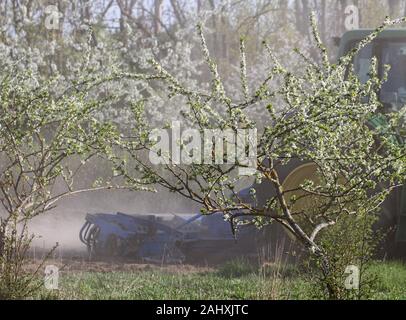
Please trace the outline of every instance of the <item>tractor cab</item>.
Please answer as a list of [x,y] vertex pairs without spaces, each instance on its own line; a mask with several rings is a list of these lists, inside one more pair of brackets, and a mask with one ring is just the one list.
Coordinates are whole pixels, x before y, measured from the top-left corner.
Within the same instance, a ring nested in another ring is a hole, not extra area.
[[[382,32],[374,41],[363,48],[354,59],[354,67],[355,71],[359,76],[360,80],[365,83],[368,79],[368,74],[370,69],[371,59],[375,56],[378,60],[378,74],[383,77],[385,66],[389,64],[390,68],[387,80],[383,85],[379,94],[382,103],[386,112],[396,111],[406,103],[406,29],[390,29]],[[370,34],[374,30],[370,29],[356,30],[350,31],[344,34],[340,41],[339,52],[339,57],[344,55],[356,45],[360,41]]]

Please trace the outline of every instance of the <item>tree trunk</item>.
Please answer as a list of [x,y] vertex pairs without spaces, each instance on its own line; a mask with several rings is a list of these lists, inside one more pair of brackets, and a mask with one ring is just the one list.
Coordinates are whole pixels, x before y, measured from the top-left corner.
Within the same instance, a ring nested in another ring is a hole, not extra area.
[[161,32],[162,13],[162,10],[163,0],[155,0],[154,5],[154,32],[156,35]]

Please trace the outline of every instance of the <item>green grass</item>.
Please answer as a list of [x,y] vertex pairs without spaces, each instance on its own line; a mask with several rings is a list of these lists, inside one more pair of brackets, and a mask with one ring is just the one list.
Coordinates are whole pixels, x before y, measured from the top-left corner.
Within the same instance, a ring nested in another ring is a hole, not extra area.
[[[276,277],[258,271],[247,263],[232,262],[216,270],[183,274],[165,271],[155,270],[128,272],[85,272],[62,275],[60,281],[60,291],[51,293],[43,290],[37,298],[54,299],[155,299],[161,300],[168,299],[311,299],[313,290],[311,284],[296,272],[292,272],[291,268],[286,273],[282,272]],[[375,263],[372,269],[378,276],[377,287],[373,294],[372,299],[406,299],[406,265],[398,262]]]
[[156,272],[145,271],[134,273],[123,272],[105,273],[83,273],[67,276],[62,280],[60,293],[53,298],[68,299],[253,299],[266,298],[264,290],[267,288],[259,281],[258,277],[253,275],[240,278],[226,278],[219,276],[214,273],[200,274],[188,274],[184,275]]
[[371,271],[375,272],[378,276],[377,286],[373,298],[378,299],[406,300],[406,266],[404,263],[396,262],[391,262],[389,263],[377,263],[372,266]]

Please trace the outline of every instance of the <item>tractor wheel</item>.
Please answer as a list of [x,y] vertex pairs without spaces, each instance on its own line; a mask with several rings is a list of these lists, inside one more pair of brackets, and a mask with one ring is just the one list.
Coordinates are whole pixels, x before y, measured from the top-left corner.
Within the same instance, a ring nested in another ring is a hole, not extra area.
[[[379,220],[374,224],[374,229],[388,233],[382,244],[384,249],[382,254],[389,254],[389,256],[394,256],[397,247],[395,244],[395,233],[397,222],[397,217],[399,213],[399,190],[394,190],[381,206]],[[316,183],[320,181],[317,175],[317,165],[312,163],[307,163],[299,166],[292,170],[287,176],[283,182],[282,186],[284,190],[292,190],[297,188],[306,180],[312,181]],[[314,203],[321,203],[327,200],[313,195],[309,195],[295,202],[292,206],[294,211],[305,210],[312,214],[312,207],[314,207]],[[294,195],[298,198],[305,193],[302,191],[295,191],[293,192],[287,192],[289,198]]]
[[[288,165],[281,167],[278,171],[279,178],[282,183],[282,187],[286,194],[288,203],[291,204],[294,211],[298,211],[303,208],[310,212],[311,212],[315,202],[325,201],[327,200],[309,194],[302,190],[295,190],[307,180],[317,183],[320,181],[317,171],[317,164],[310,162],[304,163],[297,160],[293,160]],[[263,206],[270,198],[276,195],[274,187],[270,181],[264,181],[263,183],[253,186],[256,190],[259,207]],[[293,204],[289,199],[296,195],[297,200]]]
[[[283,189],[286,193],[287,202],[291,207],[291,212],[306,212],[306,215],[310,217],[317,215],[318,211],[316,208],[319,208],[329,200],[324,197],[318,196],[311,194],[299,189],[301,185],[307,181],[311,181],[316,184],[320,183],[320,179],[318,176],[317,165],[314,163],[305,163],[293,169],[283,181],[282,186]],[[300,214],[295,218],[307,232],[313,227],[305,220],[300,221]],[[288,235],[293,236],[288,231]],[[294,198],[297,200],[290,200]]]
[[[265,227],[263,233],[258,240],[258,251],[261,256],[265,254],[266,256],[271,251],[275,251],[277,247],[279,248],[284,248],[284,252],[292,252],[296,253],[301,251],[301,249],[295,241],[291,234],[281,225],[277,223],[273,223]],[[292,160],[286,165],[282,167],[278,170],[279,177],[284,187],[287,187],[292,184],[302,183],[305,179],[309,179],[313,171],[310,163],[304,163],[297,160]],[[257,196],[257,204],[259,207],[264,206],[268,199],[276,195],[273,184],[270,181],[266,180],[259,184],[255,184],[253,187],[255,188]],[[289,255],[288,259],[294,262],[298,259],[290,255]]]

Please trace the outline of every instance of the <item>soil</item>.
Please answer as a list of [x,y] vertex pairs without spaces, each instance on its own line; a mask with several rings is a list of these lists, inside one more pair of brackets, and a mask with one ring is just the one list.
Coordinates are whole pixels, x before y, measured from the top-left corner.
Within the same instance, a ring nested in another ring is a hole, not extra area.
[[[214,268],[207,266],[200,266],[184,264],[161,265],[121,260],[122,261],[88,261],[87,259],[74,257],[66,259],[50,258],[44,263],[40,269],[40,272],[44,271],[46,265],[54,265],[58,267],[61,272],[68,273],[91,272],[129,272],[158,271],[162,271],[170,273],[198,273],[212,271]],[[33,272],[41,265],[41,259],[29,259],[25,265],[26,271]]]

